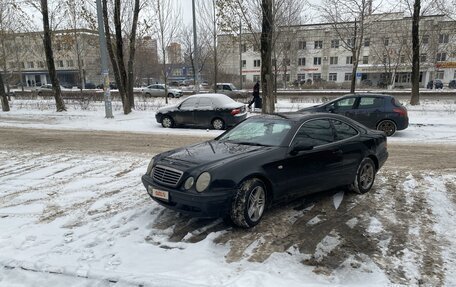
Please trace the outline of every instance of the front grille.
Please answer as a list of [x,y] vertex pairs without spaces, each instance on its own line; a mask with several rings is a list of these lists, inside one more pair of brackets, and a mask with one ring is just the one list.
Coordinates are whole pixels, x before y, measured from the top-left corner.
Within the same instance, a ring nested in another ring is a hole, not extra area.
[[162,184],[167,186],[176,187],[180,180],[182,176],[183,172],[172,168],[158,165],[154,167],[152,176],[154,180],[155,181]]

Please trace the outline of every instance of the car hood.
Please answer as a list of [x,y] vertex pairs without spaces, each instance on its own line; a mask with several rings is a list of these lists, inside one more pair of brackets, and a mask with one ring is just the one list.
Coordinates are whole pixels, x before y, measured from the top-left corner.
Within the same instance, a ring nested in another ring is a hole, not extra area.
[[299,110],[298,112],[320,112],[325,110],[325,107],[322,105],[316,105],[314,106],[313,106],[305,108]]
[[176,110],[178,109],[179,104],[173,104],[175,105],[171,105],[163,107],[158,109],[158,113],[164,113]]
[[234,143],[212,140],[163,153],[159,157],[157,163],[159,162],[165,164],[175,166],[178,168],[184,169],[201,166],[211,166],[215,164],[221,164],[244,157],[256,152],[264,150],[265,151],[272,147],[244,145]]

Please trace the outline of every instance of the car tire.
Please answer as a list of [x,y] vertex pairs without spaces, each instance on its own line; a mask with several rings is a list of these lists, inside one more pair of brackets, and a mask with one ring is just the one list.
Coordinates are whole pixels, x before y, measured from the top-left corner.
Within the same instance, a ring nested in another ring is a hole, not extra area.
[[168,93],[168,98],[174,98],[174,94],[170,93]]
[[379,122],[377,126],[377,130],[383,131],[388,137],[394,135],[397,129],[397,127],[394,121],[388,120],[384,120],[380,122]]
[[213,129],[218,130],[223,130],[225,128],[225,124],[223,120],[219,118],[216,118],[212,120],[211,124]]
[[147,97],[151,97],[151,94],[149,93],[145,93],[146,98]]
[[356,176],[354,182],[348,186],[349,190],[359,194],[363,194],[369,191],[372,187],[375,180],[376,170],[375,164],[371,158],[365,157],[361,162],[357,170]]
[[163,116],[162,119],[161,123],[164,128],[170,128],[174,127],[174,120],[169,116]]
[[265,185],[262,181],[256,178],[244,180],[240,185],[239,188],[235,191],[230,210],[230,218],[234,225],[245,228],[250,228],[258,224],[263,217],[266,206],[267,194]]

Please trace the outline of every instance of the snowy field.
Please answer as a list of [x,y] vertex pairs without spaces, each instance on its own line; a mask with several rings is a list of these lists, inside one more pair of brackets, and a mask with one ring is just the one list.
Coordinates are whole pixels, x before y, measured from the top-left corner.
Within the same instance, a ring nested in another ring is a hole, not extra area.
[[[437,170],[385,167],[380,171],[372,192],[358,196],[339,190],[300,202],[291,203],[269,211],[260,225],[251,230],[241,230],[228,227],[220,220],[196,220],[165,209],[150,199],[140,181],[150,159],[134,154],[67,153],[53,152],[0,150],[0,286],[257,286],[456,286],[456,194],[456,165]],[[115,119],[104,119],[103,104],[69,105],[69,112],[54,113],[52,104],[42,101],[13,101],[11,113],[0,113],[0,127],[120,131],[217,136],[220,132],[201,129],[164,129],[155,122],[154,111],[162,102],[142,103],[141,108],[126,117],[115,105]],[[446,145],[456,144],[456,102],[428,101],[417,107],[408,107],[411,126],[388,140],[393,143],[434,143]],[[293,111],[316,103],[293,103],[281,100],[278,105],[279,111]]]

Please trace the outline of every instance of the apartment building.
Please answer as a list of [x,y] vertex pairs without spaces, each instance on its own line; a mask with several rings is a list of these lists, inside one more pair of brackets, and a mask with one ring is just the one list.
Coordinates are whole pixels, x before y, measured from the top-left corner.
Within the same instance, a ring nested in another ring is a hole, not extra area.
[[[412,57],[411,28],[412,20],[401,13],[390,13],[368,15],[363,33],[357,73],[352,75],[354,59],[351,47],[359,43],[359,31],[357,39],[353,37],[355,22],[334,24],[330,23],[313,24],[283,27],[279,30],[273,56],[273,68],[276,72],[278,81],[283,86],[291,85],[292,82],[313,82],[317,81],[330,82],[340,86],[349,82],[354,75],[360,84],[385,87],[390,85],[397,87],[409,87],[411,83],[411,61]],[[420,23],[421,54],[420,59],[420,85],[424,87],[429,80],[440,79],[446,84],[456,78],[456,22],[443,15],[423,16]],[[219,49],[224,56],[221,60],[221,69],[228,74],[239,75],[241,68],[243,82],[260,80],[261,61],[259,45],[254,41],[252,35],[247,33],[243,35],[239,43],[239,37],[231,35],[219,35]]]

